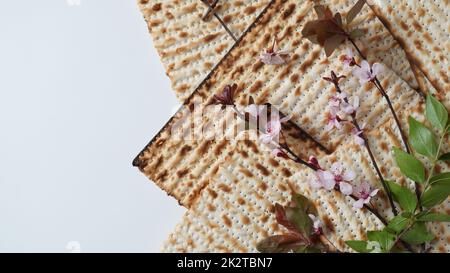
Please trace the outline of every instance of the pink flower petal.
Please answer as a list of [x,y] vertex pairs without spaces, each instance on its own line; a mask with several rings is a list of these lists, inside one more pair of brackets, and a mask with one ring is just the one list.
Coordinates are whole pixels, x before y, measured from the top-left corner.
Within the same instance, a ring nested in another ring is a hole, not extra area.
[[342,173],[343,167],[341,163],[337,162],[336,162],[332,164],[331,170],[334,175],[341,175]]
[[380,75],[384,70],[384,66],[382,64],[378,63],[374,63],[372,67],[372,73],[373,77]]
[[345,171],[343,175],[344,176],[342,176],[345,181],[351,181],[355,179],[356,175],[353,171],[349,170],[351,171]]
[[361,191],[365,193],[369,193],[371,189],[371,187],[369,183],[364,181],[364,182],[361,183],[360,186]]
[[370,71],[371,67],[370,69],[370,64],[365,60],[364,59],[361,63],[361,65],[360,65],[362,70],[365,71]]
[[340,182],[339,185],[340,190],[342,194],[347,195],[348,195],[352,194],[353,190],[352,185],[351,185],[348,183],[344,182]]
[[357,135],[352,136],[354,137],[354,142],[358,145],[363,146],[365,143],[364,139],[361,137]]
[[320,182],[324,188],[328,190],[332,190],[335,186],[336,184],[333,174],[327,171],[322,171],[320,170],[316,172],[320,181]]
[[358,96],[354,96],[356,97],[353,97],[353,106],[356,111],[359,107],[360,105],[360,100]]
[[370,70],[365,70],[364,68],[356,67],[355,67],[352,72],[354,76],[358,78],[361,85],[371,80],[370,75]]
[[376,195],[379,191],[379,189],[377,189],[373,190],[370,194],[371,197],[377,196]]
[[359,209],[363,208],[364,203],[364,199],[358,199],[355,203],[354,201],[353,207],[357,209]]

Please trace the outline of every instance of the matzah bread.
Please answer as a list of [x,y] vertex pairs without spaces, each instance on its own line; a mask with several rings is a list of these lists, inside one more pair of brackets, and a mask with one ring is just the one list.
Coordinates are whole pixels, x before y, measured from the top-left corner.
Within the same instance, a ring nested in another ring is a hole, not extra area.
[[[220,92],[227,83],[237,83],[239,95],[238,103],[245,104],[248,100],[248,96],[252,95],[258,104],[268,102],[274,105],[279,105],[281,111],[286,114],[292,114],[292,121],[301,127],[331,150],[343,139],[338,135],[328,133],[324,129],[327,117],[326,107],[329,98],[333,93],[333,87],[322,80],[322,76],[328,76],[332,67],[339,74],[345,74],[338,55],[327,59],[321,48],[302,38],[300,32],[303,24],[316,17],[312,10],[314,2],[306,1],[299,4],[295,1],[276,1],[263,18],[226,57],[218,69],[214,70],[210,77],[185,104],[185,111],[178,112],[134,162],[146,175],[183,204],[189,206],[189,201],[203,185],[197,173],[185,179],[176,178],[175,174],[192,168],[189,164],[197,162],[198,158],[205,160],[205,165],[199,171],[207,167],[212,170],[210,161],[214,163],[216,156],[208,143],[199,143],[194,147],[181,140],[171,140],[171,129],[176,124],[183,124],[187,128],[191,125],[185,121],[187,109],[192,109],[199,100],[204,107],[209,101],[213,94]],[[344,90],[357,90],[362,100],[368,103],[363,110],[372,112],[365,121],[371,127],[391,117],[387,107],[374,86],[367,84],[361,89],[356,81],[346,81],[343,86]],[[273,33],[281,33],[280,47],[292,50],[289,62],[282,66],[264,66],[258,59],[259,53],[270,43]],[[401,107],[415,109],[416,105],[401,105],[401,99],[406,97],[400,91],[409,87],[393,74],[382,80],[395,103],[397,108]],[[196,120],[196,124],[206,124],[211,121],[206,114],[203,120]],[[219,117],[224,120],[232,118],[233,112]],[[402,111],[401,118],[406,118],[407,112]],[[227,151],[224,141],[222,151]],[[221,120],[211,120],[219,124]],[[208,152],[212,155],[201,155]],[[287,33],[291,36],[283,38]]]
[[[345,245],[345,240],[365,239],[365,231],[381,229],[383,224],[366,210],[360,210],[352,208],[353,200],[338,193],[311,189],[308,182],[313,176],[312,170],[304,166],[295,164],[288,160],[273,157],[270,150],[260,144],[251,144],[237,140],[231,150],[219,164],[219,168],[213,175],[208,177],[209,182],[165,243],[161,251],[168,252],[255,252],[257,242],[271,235],[284,233],[284,228],[276,223],[273,208],[274,203],[286,204],[292,191],[303,194],[315,202],[322,220],[326,225],[326,236],[342,251],[351,251]],[[367,131],[369,143],[382,167],[384,178],[395,180],[412,188],[412,183],[406,181],[398,169],[391,153],[393,147],[401,147],[399,136],[393,133],[393,120]],[[370,181],[373,187],[381,188],[364,147],[351,143],[351,138],[347,138],[332,155],[321,157],[320,164],[328,169],[332,162],[340,162],[348,169],[354,170],[357,174],[357,181]],[[432,252],[449,252],[450,227],[448,223],[434,223],[430,226],[439,239],[430,244]],[[386,217],[392,217],[386,197],[382,195],[375,199],[376,208]],[[425,118],[418,112],[422,105],[410,113],[421,121]],[[409,103],[419,103],[414,91],[408,90],[411,95]],[[441,212],[448,212],[449,201],[440,207]],[[449,166],[441,164],[441,171],[449,170]],[[444,149],[449,150],[449,142]]]
[[[137,0],[147,23],[156,48],[160,56],[176,94],[180,101],[184,101],[207,76],[213,68],[233,45],[234,41],[215,18],[211,18],[207,21],[202,21],[202,17],[208,8],[199,0],[190,0],[186,1],[170,0],[163,1],[153,0]],[[412,88],[417,89],[418,84],[412,72],[402,49],[368,7],[364,9],[351,25],[355,26],[363,22],[360,26],[367,34],[358,43],[362,48],[369,47],[372,54],[369,59],[384,63],[404,79]],[[265,0],[231,0],[227,1],[220,1],[216,10],[237,37],[241,36],[247,27],[253,23],[258,15],[273,1]],[[317,4],[331,5],[334,11],[347,12],[355,1],[351,0],[318,0],[316,1],[306,1]]]
[[[159,54],[167,74],[171,80],[173,89],[180,101],[184,101],[233,45],[235,41],[225,30],[216,18],[212,17],[205,21],[201,20],[208,8],[205,4],[198,0],[137,0],[146,21],[155,46]],[[235,37],[239,37],[256,18],[261,11],[269,4],[270,0],[240,0],[238,1],[219,1],[218,5],[215,10],[233,33]]]
[[448,52],[450,51],[450,41],[449,37],[450,25],[450,1],[432,0],[427,1],[419,0],[377,0],[373,2],[372,8],[402,46],[406,52],[408,57],[426,77],[437,92],[437,96],[441,99],[448,109],[450,109],[450,65]]
[[[328,73],[331,68],[342,74],[340,61],[336,58],[327,61],[319,47],[299,38],[299,30],[303,22],[311,18],[311,3],[305,2],[298,6],[294,6],[297,1],[277,1],[260,22],[225,59],[222,64],[186,103],[188,108],[198,99],[207,99],[222,89],[225,83],[236,82],[239,86],[239,102],[243,103],[251,93],[259,102],[268,101],[273,104],[280,104],[282,112],[293,115],[293,121],[304,128],[317,139],[321,140],[334,150],[340,142],[346,143],[337,148],[336,155],[342,149],[354,157],[352,168],[365,158],[369,167],[370,162],[357,151],[353,152],[350,145],[338,134],[331,135],[323,131],[327,100],[335,91],[320,79]],[[184,205],[192,207],[192,214],[191,223],[197,221],[201,224],[201,210],[196,211],[194,206],[201,206],[203,196],[214,183],[206,178],[215,177],[220,171],[220,165],[227,165],[230,157],[235,155],[233,146],[240,143],[231,141],[230,145],[217,142],[206,147],[211,155],[219,147],[227,151],[210,158],[201,147],[207,142],[194,142],[186,149],[186,142],[173,139],[170,131],[175,125],[189,126],[190,122],[185,122],[183,113],[179,112],[136,160],[135,164],[140,166],[141,170],[169,193],[174,195]],[[375,88],[369,85],[359,88],[355,79],[350,79],[343,83],[343,90],[356,90],[364,103],[361,118],[368,123],[368,129],[371,135],[376,135],[387,143],[383,145],[370,143],[372,147],[377,147],[376,156],[379,162],[386,162],[387,166],[394,166],[389,150],[392,145],[401,146],[388,110]],[[406,117],[411,113],[417,115],[423,111],[423,106],[420,102],[420,97],[393,73],[388,69],[381,79],[397,110],[402,110],[400,117],[406,129]],[[254,58],[266,46],[272,32],[285,33],[290,30],[298,32],[288,41],[283,39],[281,43],[285,49],[298,42],[293,52],[291,60],[286,66],[274,67],[260,65]],[[367,214],[367,219],[361,215],[364,229],[376,227],[376,220],[369,220],[372,216]],[[237,231],[225,229],[224,237],[220,237],[229,244]],[[373,183],[376,179],[373,172],[365,171],[363,177]],[[233,113],[228,113],[213,121],[220,121],[234,117]],[[330,219],[346,219],[349,214],[341,216],[335,212]],[[191,234],[194,245],[198,237],[207,240],[201,234]],[[181,169],[185,177],[193,178],[189,181],[176,176]],[[299,179],[294,181],[302,187],[307,187],[307,182]],[[200,163],[206,157],[217,165]],[[227,207],[225,203],[220,208],[222,213],[227,213]],[[346,239],[351,236],[340,234],[335,239],[342,237]],[[201,120],[200,124],[207,124],[210,119]],[[264,157],[271,152],[258,152]],[[254,251],[254,245],[248,247],[247,251]],[[357,232],[342,230],[357,236]],[[237,248],[222,251],[242,251]],[[385,170],[390,178],[392,170]],[[380,130],[373,129],[381,126],[386,131]],[[343,156],[335,157],[341,161]],[[278,25],[284,19],[284,25]],[[447,227],[443,227],[444,236]],[[222,221],[228,222],[221,215]],[[242,58],[247,55],[253,58]],[[288,14],[286,18],[279,18]],[[212,248],[207,251],[217,250]]]

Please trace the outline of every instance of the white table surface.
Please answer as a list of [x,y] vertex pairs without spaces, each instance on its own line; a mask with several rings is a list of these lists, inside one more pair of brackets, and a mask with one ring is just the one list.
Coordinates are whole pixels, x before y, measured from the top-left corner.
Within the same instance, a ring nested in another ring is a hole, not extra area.
[[1,0],[0,6],[0,252],[67,252],[70,246],[80,247],[82,252],[157,252],[185,211],[173,198],[169,197],[131,165],[132,159],[159,130],[171,116],[177,102],[152,43],[145,23],[134,0],[31,0],[11,1]]

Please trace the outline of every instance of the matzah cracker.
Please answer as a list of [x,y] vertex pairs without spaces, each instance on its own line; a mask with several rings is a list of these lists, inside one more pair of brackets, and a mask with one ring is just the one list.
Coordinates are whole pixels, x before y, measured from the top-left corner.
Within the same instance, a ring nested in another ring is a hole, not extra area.
[[[315,202],[321,218],[326,225],[326,236],[342,251],[351,251],[345,245],[345,240],[365,239],[365,231],[382,229],[382,223],[366,210],[360,210],[352,208],[353,200],[338,193],[311,189],[308,183],[314,173],[305,166],[294,164],[290,161],[273,157],[270,150],[260,144],[250,144],[240,141],[223,160],[217,172],[209,178],[208,184],[164,244],[162,251],[167,252],[255,252],[257,242],[271,235],[282,234],[285,229],[276,223],[272,205],[276,203],[286,204],[292,191],[302,194]],[[366,132],[370,145],[380,164],[383,176],[413,188],[411,181],[406,181],[397,167],[392,154],[393,147],[401,147],[400,137],[392,132],[395,125],[392,120]],[[356,181],[369,181],[373,187],[381,188],[366,151],[363,147],[350,142],[352,138],[347,138],[344,144],[339,146],[332,155],[322,157],[319,162],[325,169],[329,168],[332,162],[340,162],[348,169],[352,169],[357,175]],[[432,231],[440,240],[433,241],[430,246],[432,252],[450,252],[450,223],[434,223],[429,225]],[[378,195],[374,201],[380,213],[389,219],[393,217],[385,195]],[[439,207],[439,211],[448,213],[450,205],[449,200]],[[414,117],[423,121],[423,115],[417,112],[410,112]],[[440,171],[448,171],[450,166],[441,163]],[[419,103],[412,95],[410,103]],[[448,141],[443,149],[450,150]]]
[[[328,98],[334,91],[320,79],[331,68],[335,68],[340,73],[339,60],[325,60],[320,48],[310,44],[305,50],[301,40],[297,51],[292,53],[294,62],[290,62],[287,66],[275,67],[262,66],[242,57],[247,55],[256,56],[270,39],[267,34],[276,30],[280,33],[286,32],[285,27],[289,28],[289,19],[309,16],[310,7],[305,3],[299,8],[292,8],[293,0],[289,5],[279,2],[272,8],[281,9],[276,15],[270,11],[262,20],[261,24],[257,25],[225,60],[218,70],[214,72],[209,80],[185,103],[188,107],[194,103],[195,99],[209,99],[213,93],[218,93],[226,83],[235,82],[239,84],[239,102],[246,102],[249,92],[260,102],[270,101],[273,105],[280,101],[281,109],[286,114],[294,113],[293,121],[303,127],[317,139],[325,140],[329,147],[335,148],[342,141],[342,137],[325,133],[321,130],[324,126],[324,111]],[[174,175],[178,167],[192,166],[184,171],[187,176],[201,173],[195,164],[190,165],[183,162],[186,157],[194,163],[203,158],[203,154],[193,153],[197,148],[186,148],[182,142],[170,140],[169,129],[175,124],[183,120],[183,114],[179,112],[160,135],[145,149],[135,162],[151,178],[167,191],[172,194],[185,205],[193,207],[201,200],[202,196],[209,188],[211,181],[206,181],[198,185],[192,184],[190,188]],[[381,79],[392,99],[397,110],[407,109],[401,113],[402,124],[406,129],[406,118],[410,112],[415,114],[423,112],[423,106],[418,95],[392,73],[388,69]],[[384,103],[373,86],[367,85],[357,91],[361,96],[366,104],[362,108],[364,121],[368,122],[370,132],[381,124],[390,124],[391,129],[386,129],[386,133],[396,136],[396,128],[392,123],[392,119]],[[401,146],[397,138],[397,142],[389,138],[388,144],[379,146],[376,153],[377,159],[391,156],[388,148],[392,145]],[[343,84],[343,90],[354,90],[358,85],[354,79],[350,79]],[[227,148],[227,153],[223,153],[221,157],[216,157],[217,162],[228,162],[226,158],[233,155],[233,148]],[[270,23],[283,21],[277,16],[283,16],[288,10],[290,14],[285,26]],[[214,172],[210,172],[206,177],[213,177],[220,172],[220,167],[214,168]],[[238,67],[247,67],[258,68],[252,73]],[[303,85],[310,87],[299,89],[300,77]],[[162,152],[166,158],[156,158],[157,154]],[[216,143],[211,149],[224,146]],[[359,156],[358,152],[349,152],[350,155]],[[366,177],[373,177],[373,173],[366,173]],[[222,117],[229,117],[233,113],[228,113]],[[201,125],[207,123],[207,119],[201,121]],[[281,43],[289,44],[288,40]],[[357,159],[353,162],[362,162]],[[369,224],[364,228],[370,228]],[[290,80],[295,78],[299,81]],[[349,147],[346,151],[351,151]]]
[[[184,101],[205,78],[213,68],[233,45],[234,41],[226,32],[216,19],[212,17],[205,23],[201,18],[208,8],[199,0],[178,1],[174,0],[159,1],[155,0],[137,0],[148,24],[155,46],[159,53],[167,74],[171,78],[173,88],[180,101]],[[363,22],[360,26],[367,34],[358,43],[364,50],[367,46],[371,52],[369,59],[384,63],[404,79],[412,88],[417,89],[418,85],[416,80],[405,57],[404,52],[370,9],[366,7],[352,23],[353,27]],[[258,14],[273,1],[263,0],[230,0],[228,1],[219,1],[217,12],[234,33],[237,38],[254,22]],[[323,0],[319,1],[304,1],[309,3],[330,5],[334,12],[347,12],[356,1],[350,0]]]
[[417,66],[430,82],[445,105],[450,109],[450,65],[449,61],[450,43],[449,35],[450,27],[450,1],[432,0],[427,1],[419,0],[378,0],[373,2],[372,8],[389,29],[405,50],[409,59]]
[[[342,139],[339,135],[324,131],[327,115],[326,111],[328,100],[334,93],[334,88],[321,79],[333,69],[339,74],[350,74],[344,71],[337,52],[335,58],[326,58],[322,48],[301,37],[302,24],[316,17],[312,10],[314,3],[306,0],[300,4],[296,1],[276,1],[262,19],[226,57],[218,69],[214,70],[211,76],[185,104],[185,110],[177,113],[134,162],[146,175],[183,204],[188,206],[203,186],[204,181],[200,179],[199,174],[206,169],[213,171],[212,164],[219,155],[227,152],[227,141],[215,141],[213,145],[201,142],[188,143],[178,140],[171,140],[170,132],[174,126],[189,128],[190,122],[185,122],[187,109],[193,109],[196,103],[200,103],[200,109],[208,104],[213,94],[221,92],[225,85],[231,83],[238,83],[238,103],[246,104],[249,94],[253,96],[257,103],[269,103],[279,106],[282,113],[293,115],[291,120],[332,151]],[[367,113],[367,126],[377,126],[391,117],[386,104],[374,86],[367,83],[362,89],[356,80],[343,82],[342,88],[350,92],[356,90],[364,102],[363,111]],[[259,54],[271,41],[273,33],[279,33],[281,37],[280,47],[292,50],[289,62],[282,66],[264,66],[258,59]],[[387,91],[391,96],[396,109],[417,109],[417,103],[407,104],[403,102],[410,97],[420,97],[413,93],[402,94],[402,90],[409,90],[408,86],[393,73],[387,73],[381,80]],[[186,170],[193,168],[189,164],[196,163],[200,158],[202,163],[196,164],[195,171],[192,177],[176,176],[176,173],[184,174]],[[211,121],[208,114],[201,120],[196,120],[196,124],[207,124]],[[216,123],[229,119],[233,112],[229,112],[218,120],[212,119]],[[406,120],[407,111],[399,111],[400,119]],[[219,146],[222,153],[215,153],[213,147]],[[345,49],[342,45],[341,52]]]
[[[225,30],[216,18],[212,16],[206,21],[201,20],[207,10],[207,6],[199,0],[138,0],[139,6],[147,22],[152,39],[164,65],[167,74],[171,79],[172,87],[180,101],[184,101],[233,45],[235,41]],[[241,0],[237,1],[219,1],[218,5],[215,10],[233,33],[235,37],[239,37],[265,7],[269,4],[271,0]]]
[[[366,239],[366,230],[378,230],[383,228],[383,224],[368,211],[352,208],[353,200],[334,191],[314,190],[310,188],[307,182],[313,175],[312,171],[302,166],[296,165],[289,161],[271,157],[270,151],[261,147],[260,154],[255,154],[250,147],[240,142],[235,149],[236,153],[228,157],[215,176],[211,177],[211,182],[172,233],[163,245],[162,252],[256,252],[256,246],[258,242],[272,235],[286,233],[285,229],[276,222],[273,207],[275,203],[286,204],[290,198],[292,191],[304,195],[315,203],[320,218],[325,225],[325,235],[342,251],[351,251],[345,244],[345,240]],[[332,162],[338,158],[348,168],[356,169],[359,178],[369,168],[366,157],[359,151],[359,146],[353,145],[341,145],[333,156],[322,160]],[[450,239],[449,224],[435,223],[431,229],[442,239],[434,242],[431,246],[433,252],[450,252],[450,246],[446,241]],[[383,208],[387,201],[385,197],[376,197],[376,203],[379,208]],[[263,173],[253,166],[257,163],[265,166],[267,171]],[[249,157],[241,157],[244,152]],[[362,162],[355,166],[355,161]],[[391,159],[385,163],[393,163]]]

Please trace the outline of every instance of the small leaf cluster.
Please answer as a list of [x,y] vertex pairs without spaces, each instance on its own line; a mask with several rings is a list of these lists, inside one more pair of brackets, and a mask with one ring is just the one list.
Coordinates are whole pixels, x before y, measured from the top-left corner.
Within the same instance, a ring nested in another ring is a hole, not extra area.
[[314,7],[316,13],[318,17],[318,19],[306,23],[302,31],[302,35],[311,41],[324,47],[327,57],[331,55],[337,47],[343,43],[348,38],[355,39],[365,34],[361,29],[355,29],[351,31],[347,31],[348,26],[360,12],[364,6],[366,1],[364,0],[359,0],[347,13],[345,20],[345,26],[342,17],[340,13],[333,14],[329,8],[322,5],[318,5]]
[[434,170],[438,161],[450,161],[450,155],[441,153],[442,144],[448,137],[450,125],[448,111],[437,99],[430,95],[426,99],[426,118],[433,131],[428,126],[409,116],[409,141],[415,152],[425,157],[431,164],[431,168],[427,171],[422,161],[412,154],[407,153],[397,148],[393,151],[396,163],[403,175],[416,183],[423,191],[419,196],[410,189],[392,181],[386,181],[395,201],[403,209],[400,214],[391,219],[386,227],[380,231],[368,231],[367,236],[367,241],[346,241],[347,245],[357,252],[390,252],[405,251],[398,247],[405,244],[414,245],[420,245],[432,241],[436,237],[426,228],[426,222],[450,222],[450,215],[433,212],[433,208],[439,205],[447,199],[450,194],[450,172],[435,174]]
[[315,205],[304,196],[299,194],[293,194],[289,206],[284,207],[279,204],[275,204],[275,213],[277,222],[286,228],[288,232],[286,234],[271,236],[261,241],[257,245],[257,251],[264,253],[284,253],[288,252],[299,253],[319,253],[324,251],[324,246],[321,242],[318,234],[314,232],[313,222],[309,215],[317,216],[317,211],[314,206]]

